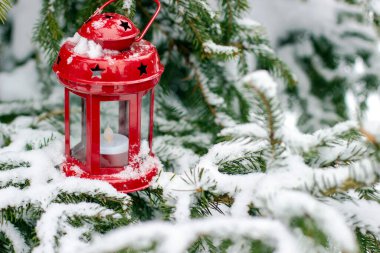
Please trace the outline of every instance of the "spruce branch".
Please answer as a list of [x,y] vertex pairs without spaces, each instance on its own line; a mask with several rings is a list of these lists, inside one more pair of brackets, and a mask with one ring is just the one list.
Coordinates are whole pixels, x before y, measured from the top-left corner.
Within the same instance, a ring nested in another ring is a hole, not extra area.
[[372,134],[370,133],[362,127],[361,126],[360,131],[363,135],[364,136],[366,137],[368,141],[374,145],[379,145],[379,143],[377,141],[376,137]]
[[[296,239],[282,224],[266,219],[244,219],[244,225],[239,226],[238,230],[234,224],[238,220],[226,217],[217,219],[219,218],[198,219],[175,225],[179,229],[173,229],[173,225],[169,223],[159,222],[149,222],[144,224],[144,230],[138,230],[135,225],[130,226],[118,231],[116,235],[114,232],[112,240],[110,233],[100,238],[96,238],[95,243],[86,249],[88,253],[97,252],[105,252],[103,244],[109,246],[107,251],[116,252],[121,252],[132,249],[142,252],[148,248],[158,252],[162,251],[171,253],[178,252],[185,252],[195,248],[199,249],[202,248],[199,238],[206,239],[206,244],[208,247],[217,248],[216,242],[222,242],[229,239],[232,233],[240,241],[251,242],[253,243],[259,241],[264,245],[271,247],[280,252],[286,249],[292,252],[299,252]],[[116,244],[110,242],[116,238],[124,238]],[[229,247],[230,243],[217,244],[224,248]],[[184,240],[178,240],[178,238],[184,238]],[[265,226],[265,231],[261,227]],[[159,240],[156,238],[164,238]],[[144,237],[144,240],[139,239]]]
[[307,237],[318,245],[320,245],[326,249],[329,245],[329,240],[325,233],[321,230],[316,221],[311,218],[307,216],[305,217],[295,217],[291,219],[290,224],[291,227],[296,229],[300,229],[301,230],[303,235]]
[[[353,127],[340,132],[334,128],[311,135],[286,132],[283,110],[271,81],[267,78],[249,82],[245,90],[235,80],[248,71],[249,53],[255,54],[258,68],[268,69],[271,73],[294,85],[296,80],[288,68],[269,47],[269,43],[257,24],[239,22],[239,18],[248,7],[248,1],[221,0],[218,12],[211,11],[206,0],[163,1],[163,9],[154,25],[154,39],[167,70],[161,81],[162,89],[157,90],[155,153],[159,156],[166,170],[174,173],[161,172],[151,188],[122,197],[103,185],[93,181],[87,185],[78,180],[63,178],[57,170],[50,168],[49,175],[40,180],[14,178],[1,180],[0,185],[2,193],[26,197],[13,206],[7,206],[0,210],[6,222],[12,222],[24,237],[32,250],[40,249],[47,244],[52,247],[50,251],[64,251],[64,240],[79,244],[78,249],[89,248],[87,252],[102,252],[102,246],[116,247],[110,251],[134,252],[155,251],[169,252],[181,242],[186,243],[179,252],[190,251],[236,252],[242,247],[253,252],[281,251],[283,244],[289,252],[299,252],[305,245],[316,251],[327,251],[331,249],[344,252],[355,252],[354,242],[339,217],[324,213],[325,208],[318,209],[321,201],[348,195],[354,200],[353,188],[361,198],[379,202],[379,196],[373,184],[378,181],[378,165],[361,166],[362,162],[374,160],[373,149],[376,149],[373,137]],[[73,33],[103,0],[87,2],[71,0],[45,0],[36,40],[54,53],[54,43],[60,44],[60,38]],[[62,119],[62,111],[50,104],[39,107],[23,102],[0,103],[0,117],[10,122],[22,114],[37,115],[31,128],[39,128],[43,122]],[[34,170],[39,164],[29,160],[0,161],[0,176],[18,172],[13,170]],[[44,138],[29,141],[26,147],[28,155],[43,153],[53,140],[47,134]],[[137,0],[138,17],[144,23],[150,16],[151,11]],[[43,233],[36,233],[36,228],[46,227],[56,224],[51,237],[45,239]],[[291,197],[280,193],[288,190],[305,191],[309,198]],[[377,246],[378,238],[369,236],[365,230],[360,230],[364,243]],[[220,221],[192,219],[181,224],[180,218],[201,218],[219,213]],[[87,204],[92,204],[107,214],[95,212],[90,215],[86,212]],[[214,145],[220,128],[224,128],[223,142]],[[46,188],[49,194],[33,195],[35,187]],[[338,224],[341,240],[327,228],[326,224],[334,228]],[[325,49],[319,40],[314,46],[324,53],[329,52],[329,43]],[[22,138],[12,132],[8,141],[17,143]],[[288,140],[300,136],[303,142],[294,145]],[[226,62],[233,58],[239,61],[236,69]],[[235,219],[228,216],[236,213],[252,217]],[[144,222],[133,224],[137,221],[147,221],[155,219],[176,222]],[[11,245],[0,232],[0,244]],[[372,146],[365,146],[362,134],[367,137]],[[266,171],[278,165],[284,165],[280,170]],[[31,205],[35,211],[25,212],[26,205]],[[44,41],[55,33],[52,43]],[[108,234],[112,230],[123,226],[121,230]],[[277,202],[283,202],[283,206],[276,208]],[[351,38],[354,34],[342,33]],[[96,236],[97,232],[105,235],[101,237]],[[273,201],[274,208],[267,206]],[[182,198],[189,201],[179,203]],[[48,219],[56,214],[56,219]]]
[[267,158],[269,162],[268,167],[273,163],[281,162],[277,165],[280,165],[284,157],[283,157],[285,150],[282,138],[281,128],[283,119],[282,110],[281,112],[280,106],[277,100],[269,95],[269,94],[260,87],[260,89],[253,81],[249,81],[245,83],[247,88],[253,91],[254,95],[254,108],[255,118],[267,131],[267,138],[270,145],[270,149],[267,153]]
[[24,239],[24,237],[16,227],[12,224],[8,222],[3,222],[1,223],[0,224],[0,252],[5,252],[26,253],[30,251],[30,249],[26,243]]
[[147,189],[143,191],[137,192],[130,194],[131,199],[131,203],[130,211],[133,218],[139,220],[145,221],[147,220],[151,220],[157,216],[155,215],[160,215],[163,220],[169,220],[173,212],[173,208],[164,197],[162,188],[157,188],[155,189]]
[[13,182],[12,180],[8,181],[4,181],[0,183],[0,189],[4,189],[10,187],[19,188],[17,189],[22,189],[26,188],[30,186],[30,181],[26,179],[18,182]]
[[[314,193],[327,196],[333,196],[336,194],[347,192],[350,190],[356,190],[358,191],[362,188],[366,186],[371,185],[377,181],[379,177],[376,171],[378,163],[367,158],[353,163],[347,166],[341,166],[337,168],[324,169],[316,170],[314,174],[312,187],[309,189]],[[341,176],[342,170],[344,170],[345,177]]]
[[45,120],[46,120],[59,116],[63,116],[64,112],[64,110],[62,109],[54,109],[51,111],[45,112],[38,116],[36,120],[35,124],[37,124]]
[[346,192],[350,190],[357,190],[365,186],[365,184],[354,179],[350,178],[346,180],[337,187],[330,188],[322,192],[321,193],[325,196],[334,196],[335,194],[342,193]]
[[249,7],[248,1],[246,0],[233,1],[231,0],[225,0],[221,1],[221,7],[225,10],[223,14],[224,14],[223,20],[221,22],[221,26],[224,32],[223,39],[223,41],[228,42],[226,41],[231,41],[236,34],[239,28],[237,24],[237,18],[239,18],[243,12],[247,11]]
[[27,168],[31,166],[32,165],[28,162],[24,161],[9,161],[5,162],[0,162],[0,171],[3,171],[10,170],[22,167],[26,167]]
[[264,114],[267,120],[267,126],[266,126],[269,131],[269,139],[272,151],[273,157],[274,159],[274,155],[276,147],[276,146],[280,141],[275,137],[276,129],[274,121],[273,99],[267,98],[263,92],[258,89],[253,85],[251,87],[258,96],[260,101],[263,106],[262,113],[263,116]]
[[4,232],[0,231],[0,252],[9,252],[13,253],[15,252],[13,243],[12,242],[7,236]]
[[200,75],[201,74],[197,71],[195,71],[195,77],[197,85],[196,86],[200,91],[203,98],[206,103],[207,106],[212,115],[215,117],[218,115],[216,115],[217,113],[215,107],[211,104],[206,93],[206,91],[204,85],[201,80]]
[[352,142],[338,141],[316,148],[314,148],[303,154],[306,163],[311,166],[319,168],[324,167],[337,167],[340,165],[348,165],[365,157],[369,152],[368,147],[359,142]]
[[263,152],[250,152],[243,154],[243,157],[232,160],[226,161],[222,161],[218,164],[220,172],[233,175],[237,174],[241,175],[256,172],[265,172],[266,168],[266,163],[264,158],[263,157]]
[[63,32],[58,22],[56,13],[54,13],[53,2],[44,0],[43,5],[41,12],[41,17],[39,21],[34,30],[34,35],[33,40],[38,43],[45,52],[48,57],[51,65],[56,57],[60,48],[60,42],[63,37]]
[[0,0],[0,20],[3,24],[5,22],[7,13],[11,8],[11,4],[10,0]]
[[95,203],[101,206],[105,207],[110,210],[112,210],[118,213],[125,214],[126,209],[130,206],[129,202],[126,199],[118,197],[110,196],[107,194],[101,192],[93,194],[89,194],[85,192],[79,193],[81,192],[76,192],[70,193],[63,190],[57,195],[53,201],[54,203],[71,204],[77,204],[82,202],[86,202]]
[[29,151],[37,149],[41,149],[46,147],[50,145],[56,138],[56,137],[53,133],[48,137],[44,137],[42,140],[30,142],[26,143],[25,148],[28,152]]
[[355,231],[359,243],[360,251],[360,252],[365,253],[380,253],[380,241],[378,237],[372,233],[370,232],[365,232],[363,233],[358,227]]
[[358,193],[359,199],[372,200],[373,200],[380,203],[380,196],[378,192],[375,188],[374,186],[365,186],[367,187],[362,187],[357,189],[356,192]]

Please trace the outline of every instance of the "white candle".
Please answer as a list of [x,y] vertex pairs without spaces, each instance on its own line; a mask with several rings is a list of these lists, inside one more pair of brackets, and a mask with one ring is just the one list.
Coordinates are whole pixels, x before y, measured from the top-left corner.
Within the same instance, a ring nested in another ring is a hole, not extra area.
[[105,155],[112,155],[121,154],[127,152],[128,152],[129,146],[129,141],[128,137],[125,136],[120,134],[114,133],[110,127],[107,127],[105,130],[103,135],[101,135],[100,146],[100,154]]

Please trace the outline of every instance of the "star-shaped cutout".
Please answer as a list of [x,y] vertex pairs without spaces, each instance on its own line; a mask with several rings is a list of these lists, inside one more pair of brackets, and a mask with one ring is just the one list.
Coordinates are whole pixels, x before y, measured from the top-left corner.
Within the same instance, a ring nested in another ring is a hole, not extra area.
[[139,65],[138,69],[140,72],[140,76],[144,75],[142,74],[147,74],[147,65],[145,65],[142,63],[140,63],[140,67]]
[[58,66],[60,64],[61,60],[60,56],[57,57],[57,62],[56,62]]
[[95,68],[91,68],[92,74],[92,78],[97,77],[97,78],[101,78],[102,72],[106,69],[101,69],[98,64],[97,64]]
[[105,15],[104,17],[105,19],[109,19],[113,18],[113,16],[109,15]]
[[131,28],[128,22],[122,21],[121,22],[120,26],[124,28],[125,31],[129,30],[127,29],[131,29]]

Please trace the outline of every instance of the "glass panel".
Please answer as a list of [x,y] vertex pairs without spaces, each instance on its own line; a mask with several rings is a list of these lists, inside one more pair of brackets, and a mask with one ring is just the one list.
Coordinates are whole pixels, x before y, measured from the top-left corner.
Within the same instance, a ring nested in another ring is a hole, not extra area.
[[123,101],[119,102],[119,133],[125,135],[125,136],[129,136],[129,105],[128,101]]
[[142,145],[145,140],[147,142],[149,137],[149,133],[150,117],[150,107],[151,95],[151,91],[149,91],[143,96],[142,100],[141,119],[141,133]]
[[86,112],[85,99],[74,94],[70,92],[70,142],[71,156],[76,159],[83,163],[87,162],[86,161]]
[[101,167],[106,168],[118,167],[122,167],[128,164],[128,156],[129,144],[128,133],[129,129],[128,110],[128,101],[111,101],[109,102],[102,102],[100,107],[101,115],[100,121],[101,125],[100,150],[100,159]]

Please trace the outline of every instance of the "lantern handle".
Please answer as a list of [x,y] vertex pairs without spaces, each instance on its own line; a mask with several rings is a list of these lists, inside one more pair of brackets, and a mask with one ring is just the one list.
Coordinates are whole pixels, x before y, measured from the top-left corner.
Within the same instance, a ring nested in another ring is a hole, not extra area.
[[138,42],[142,40],[145,35],[156,18],[161,8],[161,5],[159,0],[154,0],[155,4],[156,2],[157,7],[155,12],[150,20],[146,26],[143,30],[141,34],[137,37],[136,37],[135,41]]
[[[135,38],[135,42],[138,42],[142,40],[145,35],[156,18],[161,8],[161,5],[159,0],[154,0],[157,6],[156,10],[154,14],[142,32],[139,36]],[[105,7],[117,0],[109,0],[97,9],[91,17],[92,17],[101,13]]]

